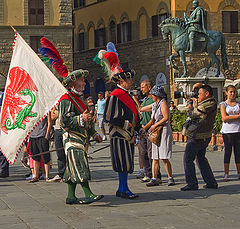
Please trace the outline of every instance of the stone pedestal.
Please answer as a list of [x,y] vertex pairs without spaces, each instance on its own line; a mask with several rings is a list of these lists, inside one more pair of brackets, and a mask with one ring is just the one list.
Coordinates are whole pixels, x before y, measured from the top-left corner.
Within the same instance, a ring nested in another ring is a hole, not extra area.
[[[208,84],[209,85],[213,88],[213,92],[214,96],[217,100],[219,102],[223,101],[223,95],[224,91],[223,89],[225,81],[225,78],[223,77],[212,77],[214,76],[207,77],[209,76],[204,77],[200,77],[196,76],[197,77],[178,78],[175,79],[176,87],[178,91],[187,92],[191,92],[194,84],[199,82]],[[181,98],[179,99],[178,100],[178,108],[180,109],[184,109],[186,105],[186,103],[185,99]]]

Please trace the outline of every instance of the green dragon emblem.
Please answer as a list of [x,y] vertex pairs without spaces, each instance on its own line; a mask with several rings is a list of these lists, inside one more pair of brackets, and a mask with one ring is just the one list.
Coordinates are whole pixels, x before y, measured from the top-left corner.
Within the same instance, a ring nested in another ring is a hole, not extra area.
[[36,112],[34,113],[33,114],[32,109],[35,103],[35,96],[29,89],[25,89],[19,92],[25,96],[30,96],[31,99],[30,104],[23,108],[18,114],[16,118],[16,120],[13,124],[10,118],[7,118],[7,119],[4,126],[7,130],[11,130],[13,129],[20,128],[24,130],[25,130],[26,126],[27,125],[22,124],[24,120],[28,117],[37,117],[37,113]]

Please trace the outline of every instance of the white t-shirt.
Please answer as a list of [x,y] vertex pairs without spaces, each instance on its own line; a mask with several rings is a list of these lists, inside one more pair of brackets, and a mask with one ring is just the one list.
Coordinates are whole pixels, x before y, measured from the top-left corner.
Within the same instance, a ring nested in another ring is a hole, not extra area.
[[[233,120],[235,121],[223,122],[221,132],[222,134],[227,133],[235,133],[240,132],[240,120]],[[229,116],[234,115],[235,115],[239,114],[240,110],[240,103],[237,102],[237,104],[233,106],[229,106],[226,102],[221,102],[220,105],[224,106],[226,110],[226,112]]]

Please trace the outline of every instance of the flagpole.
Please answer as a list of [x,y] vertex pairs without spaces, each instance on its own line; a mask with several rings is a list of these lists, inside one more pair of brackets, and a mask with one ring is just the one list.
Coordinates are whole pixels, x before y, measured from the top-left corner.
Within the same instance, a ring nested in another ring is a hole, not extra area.
[[10,24],[9,26],[10,26],[15,33],[17,33],[16,29]]

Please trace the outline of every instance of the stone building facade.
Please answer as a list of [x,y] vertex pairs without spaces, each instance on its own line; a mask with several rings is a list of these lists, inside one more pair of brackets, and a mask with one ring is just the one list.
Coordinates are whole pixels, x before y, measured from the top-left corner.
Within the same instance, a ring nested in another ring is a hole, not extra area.
[[[179,59],[175,60],[180,71],[173,71],[169,65],[167,59],[172,51],[169,42],[162,39],[160,31],[155,26],[168,16],[183,18],[184,11],[189,16],[192,10],[192,0],[126,0],[83,0],[73,0],[74,32],[74,68],[87,68],[90,72],[89,82],[94,94],[96,88],[94,89],[96,79],[105,77],[100,67],[95,64],[92,60],[100,49],[106,49],[105,44],[109,41],[113,41],[116,45],[118,51],[121,64],[125,67],[133,68],[136,72],[135,84],[139,84],[139,81],[143,75],[147,75],[150,79],[155,80],[158,73],[163,73],[167,79],[168,85],[173,85],[175,77],[181,74],[183,69]],[[240,77],[239,72],[240,38],[239,34],[240,28],[240,18],[239,14],[240,4],[240,0],[199,0],[200,5],[207,11],[207,29],[220,31],[224,33],[226,40],[226,44],[229,63],[229,72],[222,71],[226,78],[235,78]],[[187,58],[188,76],[195,76],[198,71],[208,65],[210,60],[207,54],[191,55]],[[220,51],[217,52],[219,57]]]
[[17,31],[32,47],[37,54],[39,45],[40,38],[44,36],[50,40],[58,49],[70,72],[73,68],[72,35],[73,30],[72,19],[72,0],[22,0],[0,0],[0,89],[4,90],[5,83],[12,54],[12,45],[14,38],[14,33],[10,26],[11,24]]

